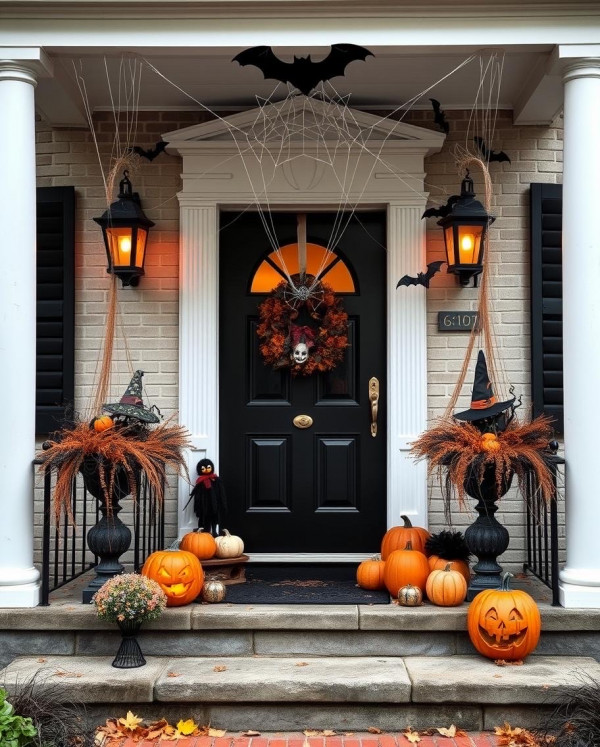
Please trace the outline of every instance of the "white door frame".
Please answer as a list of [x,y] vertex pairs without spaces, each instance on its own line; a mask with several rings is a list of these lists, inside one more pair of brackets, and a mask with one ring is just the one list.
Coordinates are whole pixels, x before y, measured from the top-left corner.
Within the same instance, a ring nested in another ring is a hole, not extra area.
[[[427,484],[424,464],[415,464],[409,454],[410,444],[425,428],[427,415],[427,354],[425,289],[417,286],[396,290],[396,281],[404,274],[414,274],[425,266],[425,229],[421,216],[428,196],[424,189],[424,156],[440,150],[445,135],[402,123],[391,123],[355,110],[352,117],[363,127],[373,127],[373,150],[381,150],[381,162],[364,166],[360,188],[349,192],[349,204],[387,210],[387,413],[387,526],[397,525],[401,514],[406,514],[417,524],[427,527]],[[180,193],[179,418],[191,432],[192,447],[187,456],[191,475],[195,474],[195,463],[206,455],[214,461],[218,472],[219,425],[218,366],[219,279],[218,274],[218,223],[220,210],[244,209],[256,204],[247,169],[223,122],[218,120],[162,135],[169,144],[168,151],[183,156],[183,189]],[[271,207],[293,211],[338,209],[340,188],[331,168],[316,167],[312,158],[299,158],[276,170],[269,188]],[[325,553],[286,554],[252,554],[252,560],[286,561],[358,561],[366,556],[362,553],[333,554]],[[178,494],[178,528],[180,537],[197,526],[191,505],[184,511],[190,492],[189,485],[181,479]],[[252,110],[228,118],[237,128],[251,127],[257,115]],[[307,144],[297,144],[306,154]]]

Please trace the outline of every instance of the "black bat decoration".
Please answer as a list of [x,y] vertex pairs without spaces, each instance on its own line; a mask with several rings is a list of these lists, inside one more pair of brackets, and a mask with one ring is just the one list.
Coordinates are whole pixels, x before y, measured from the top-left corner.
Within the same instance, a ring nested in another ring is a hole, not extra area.
[[346,66],[354,60],[365,60],[367,56],[374,56],[370,51],[360,46],[352,44],[333,44],[328,56],[320,62],[312,62],[310,55],[305,58],[299,58],[295,56],[293,63],[287,63],[279,59],[268,46],[261,46],[250,48],[236,55],[232,61],[237,61],[241,66],[252,65],[258,67],[263,73],[265,79],[274,79],[284,83],[288,82],[307,96],[319,83],[335,77],[344,75]]
[[483,138],[475,135],[474,141],[477,145],[484,159],[488,162],[492,162],[494,161],[501,162],[505,161],[511,163],[511,159],[509,157],[504,151],[496,152],[488,149]]
[[154,148],[155,149],[145,150],[139,146],[135,146],[132,148],[133,152],[140,156],[152,161],[159,155],[164,151],[168,143],[162,140],[157,142]]
[[437,99],[430,98],[435,116],[434,117],[434,121],[440,128],[443,131],[447,134],[449,133],[449,123],[446,121],[445,114],[441,109],[440,103]]
[[451,212],[454,205],[461,197],[458,195],[451,195],[448,199],[446,205],[440,205],[438,208],[434,207],[426,209],[420,219],[426,218],[433,217],[446,217]]
[[419,272],[415,278],[405,274],[398,282],[396,288],[401,286],[422,285],[426,288],[429,288],[429,284],[431,279],[436,273],[440,271],[441,266],[446,263],[443,261],[435,261],[427,265],[427,271],[424,273]]

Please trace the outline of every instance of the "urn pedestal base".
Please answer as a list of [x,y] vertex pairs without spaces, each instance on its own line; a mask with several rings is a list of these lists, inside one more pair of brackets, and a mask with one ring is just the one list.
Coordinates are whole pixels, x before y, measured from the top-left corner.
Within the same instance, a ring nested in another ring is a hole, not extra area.
[[512,482],[512,474],[506,476],[499,487],[496,483],[494,469],[487,467],[480,482],[473,473],[465,482],[465,490],[472,497],[478,499],[475,509],[479,515],[477,519],[465,532],[465,540],[470,552],[477,556],[478,561],[472,568],[474,573],[468,586],[467,601],[472,601],[482,590],[501,588],[503,568],[497,563],[497,557],[505,552],[509,544],[509,532],[495,517],[497,509],[496,501],[508,491]]

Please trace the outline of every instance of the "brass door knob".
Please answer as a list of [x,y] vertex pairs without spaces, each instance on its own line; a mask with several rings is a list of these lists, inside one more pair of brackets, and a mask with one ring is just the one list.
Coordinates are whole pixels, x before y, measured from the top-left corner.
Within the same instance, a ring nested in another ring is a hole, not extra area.
[[301,414],[296,416],[293,420],[293,424],[300,429],[305,429],[310,428],[313,424],[313,420],[310,416],[305,414]]

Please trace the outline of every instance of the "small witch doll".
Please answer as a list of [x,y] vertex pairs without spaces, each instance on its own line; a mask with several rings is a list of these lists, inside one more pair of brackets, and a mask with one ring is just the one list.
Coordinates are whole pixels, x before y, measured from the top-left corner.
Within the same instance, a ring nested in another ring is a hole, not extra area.
[[198,519],[198,527],[202,527],[208,532],[215,535],[222,526],[227,507],[225,490],[222,479],[215,473],[213,462],[209,459],[201,459],[196,466],[198,476],[187,505],[193,499],[194,512]]

